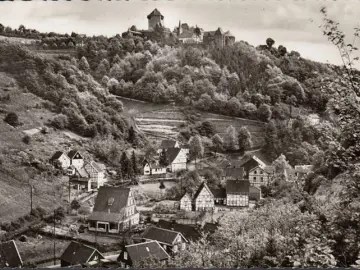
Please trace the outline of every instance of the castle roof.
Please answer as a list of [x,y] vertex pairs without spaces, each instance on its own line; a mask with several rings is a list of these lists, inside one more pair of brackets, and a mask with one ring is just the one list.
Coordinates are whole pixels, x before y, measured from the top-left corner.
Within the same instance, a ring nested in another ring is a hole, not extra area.
[[230,31],[226,31],[228,32],[225,32],[225,36],[234,37],[234,36]]
[[164,19],[164,17],[156,8],[146,17],[149,19],[154,16],[161,16],[161,19]]
[[215,32],[216,33],[220,33],[222,36],[224,33],[224,32],[221,28],[220,26]]

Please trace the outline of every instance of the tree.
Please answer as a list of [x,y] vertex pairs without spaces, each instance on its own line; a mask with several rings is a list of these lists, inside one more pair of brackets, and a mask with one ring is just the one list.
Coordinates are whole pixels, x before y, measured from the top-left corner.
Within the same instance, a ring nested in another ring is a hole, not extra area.
[[166,149],[162,149],[162,152],[160,153],[159,164],[163,167],[167,167],[169,164],[167,153],[167,150]]
[[205,136],[210,138],[210,137],[214,135],[216,130],[214,124],[209,121],[203,121],[199,127],[198,128],[199,133],[201,136]]
[[190,149],[189,153],[191,158],[195,160],[195,167],[196,165],[197,158],[202,158],[204,154],[204,149],[201,138],[199,135],[198,135],[191,137],[189,143]]
[[128,134],[128,141],[132,144],[134,144],[136,141],[136,133],[132,125],[129,129]]
[[12,126],[14,126],[14,127],[19,125],[20,124],[19,119],[17,114],[13,112],[9,112],[11,113],[8,113],[4,119],[4,121]]
[[290,109],[290,117],[292,117],[292,107],[296,105],[297,104],[297,100],[295,96],[293,95],[292,95],[286,99],[286,101],[289,105]]
[[224,141],[225,148],[229,151],[233,151],[237,150],[237,133],[235,128],[231,125],[227,128]]
[[223,144],[224,144],[222,139],[219,134],[215,134],[212,138],[212,140],[213,146],[215,150],[215,154],[223,149]]
[[81,205],[75,198],[71,203],[71,209],[77,211],[78,211],[79,208],[80,210]]
[[281,56],[285,56],[287,52],[287,51],[286,47],[285,47],[281,45],[279,45],[278,50],[278,51],[280,55]]
[[266,104],[261,104],[258,109],[257,112],[258,117],[261,121],[265,121],[266,122],[270,121],[272,114],[272,112],[270,106]]
[[271,38],[267,38],[266,41],[266,43],[269,49],[275,44],[275,41]]
[[121,157],[120,161],[122,176],[125,177],[129,177],[129,164],[130,162],[126,154],[126,152],[123,152]]
[[79,69],[85,72],[89,72],[90,71],[90,67],[88,62],[86,58],[85,57],[84,55],[83,58],[82,56],[79,62]]
[[133,167],[133,171],[135,175],[139,172],[138,168],[137,159],[134,151],[132,151],[131,162]]
[[238,141],[239,149],[242,153],[243,152],[247,150],[251,149],[252,145],[251,135],[247,128],[244,126],[240,128],[238,132]]

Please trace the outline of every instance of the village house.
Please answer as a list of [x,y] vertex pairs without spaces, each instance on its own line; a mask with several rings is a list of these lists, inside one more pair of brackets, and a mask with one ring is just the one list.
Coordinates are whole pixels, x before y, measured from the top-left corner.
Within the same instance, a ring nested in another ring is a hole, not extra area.
[[169,171],[174,172],[176,172],[182,170],[186,170],[187,168],[187,155],[185,151],[184,151],[180,148],[169,148],[168,150],[167,148],[168,167]]
[[168,168],[160,166],[156,161],[148,162],[150,161],[145,160],[143,169],[144,171],[144,175],[155,175],[166,174]]
[[6,242],[0,243],[0,268],[20,268],[23,266],[23,262],[16,244],[14,240],[11,240]]
[[150,227],[142,234],[142,239],[146,241],[150,241],[154,240],[158,242],[164,249],[168,254],[173,254],[179,251],[180,250],[185,250],[186,246],[186,243],[189,241],[179,232],[178,232],[171,230],[164,229],[156,227]]
[[105,173],[106,168],[104,165],[91,161],[92,162],[85,163],[84,168],[87,172],[89,174],[90,180],[93,186],[98,189],[101,185],[102,187],[106,181],[107,181]]
[[181,43],[187,44],[202,43],[203,41],[203,35],[204,31],[203,29],[196,26],[197,27],[191,27],[186,23],[181,23],[179,20],[179,26],[175,28],[173,33],[177,36],[178,41]]
[[250,184],[249,191],[249,200],[252,201],[258,201],[262,199],[261,188],[255,186],[251,186]]
[[226,205],[226,189],[224,188],[210,188],[211,193],[212,192],[214,199],[214,204],[217,205]]
[[61,267],[76,266],[84,265],[87,263],[94,261],[100,261],[100,259],[104,259],[104,256],[96,249],[87,245],[78,242],[72,241],[68,246],[63,253],[60,258],[60,263]]
[[226,201],[227,206],[230,206],[245,207],[249,206],[249,189],[250,185],[249,181],[245,180],[228,180],[226,183],[226,192],[227,196]]
[[72,165],[77,168],[79,168],[83,167],[84,163],[84,159],[82,155],[80,154],[78,150],[72,150],[68,153],[68,157],[70,158],[70,165]]
[[144,242],[125,246],[124,250],[121,251],[117,259],[117,260],[122,268],[127,268],[132,267],[138,263],[142,262],[148,258],[153,258],[160,261],[160,262],[165,264],[168,260],[170,256],[168,254],[160,244],[156,241],[147,241],[149,242]]
[[215,209],[214,197],[211,191],[205,182],[202,182],[194,196],[195,210],[196,211],[214,211]]
[[275,168],[274,168],[263,154],[259,152],[255,153],[248,159],[243,163],[241,165],[242,168],[244,168],[244,179],[250,180],[250,184],[259,187],[262,185],[268,185],[268,184],[271,179],[271,177],[274,173]]
[[205,31],[203,35],[203,43],[210,46],[214,46],[218,48],[222,48],[225,46],[229,46],[234,44],[235,42],[235,37],[228,31],[224,32],[220,27],[215,31]]
[[67,154],[61,151],[56,151],[52,157],[51,156],[50,162],[53,166],[60,167],[60,168],[65,170],[66,169],[71,165],[71,161]]
[[85,168],[83,167],[78,168],[76,167],[71,167],[74,168],[74,173],[68,177],[71,184],[76,186],[76,188],[79,192],[81,190],[87,192],[93,191],[92,190],[91,179],[89,174]]
[[118,233],[127,229],[134,225],[139,224],[139,214],[136,208],[135,200],[132,192],[130,188],[110,187],[101,186],[96,197],[94,208],[92,213],[88,219],[89,225],[89,230],[92,231],[114,233]]
[[192,200],[191,196],[187,193],[185,193],[180,200],[180,210],[188,211],[192,211]]
[[189,241],[198,241],[202,236],[201,232],[197,229],[197,227],[191,225],[175,223],[177,222],[174,219],[173,221],[159,220],[157,224],[157,227],[178,232],[179,232]]

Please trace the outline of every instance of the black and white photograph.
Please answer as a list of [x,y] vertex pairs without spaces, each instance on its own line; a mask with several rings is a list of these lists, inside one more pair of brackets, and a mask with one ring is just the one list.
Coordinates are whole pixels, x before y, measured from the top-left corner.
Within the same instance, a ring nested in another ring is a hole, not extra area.
[[169,268],[360,268],[360,0],[91,0],[25,1],[0,1],[0,268]]

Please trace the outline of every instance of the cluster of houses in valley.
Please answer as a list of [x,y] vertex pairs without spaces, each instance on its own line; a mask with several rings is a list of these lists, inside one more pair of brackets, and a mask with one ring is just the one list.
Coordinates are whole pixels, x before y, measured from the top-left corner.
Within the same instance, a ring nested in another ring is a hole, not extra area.
[[59,168],[65,171],[66,175],[68,175],[70,183],[74,186],[79,190],[90,191],[97,189],[102,186],[107,182],[106,168],[104,164],[98,163],[92,160],[86,161],[82,155],[78,150],[72,150],[67,153],[60,151],[55,152],[51,158],[50,163]]
[[[189,145],[184,145],[180,146],[179,142],[174,140],[163,140],[160,146],[157,150],[157,156],[155,156],[153,160],[145,160],[143,169],[144,175],[157,175],[164,174],[168,172],[175,172],[187,169],[188,156],[189,152]],[[160,162],[162,157],[165,161],[165,164]]]
[[[224,187],[213,188],[209,188],[205,180],[198,188],[194,195],[185,193],[180,200],[180,209],[187,211],[211,211],[215,212],[224,207],[230,208],[235,207],[248,207],[250,201],[257,201],[261,199],[261,186],[267,186],[274,178],[275,174],[280,173],[283,177],[284,181],[292,182],[296,179],[300,179],[311,171],[312,165],[300,165],[293,167],[288,165],[279,172],[274,165],[267,160],[266,157],[259,152],[254,154],[243,162],[238,166],[233,166],[230,162],[222,164],[224,173],[221,179]],[[279,159],[286,159],[282,154]]]

